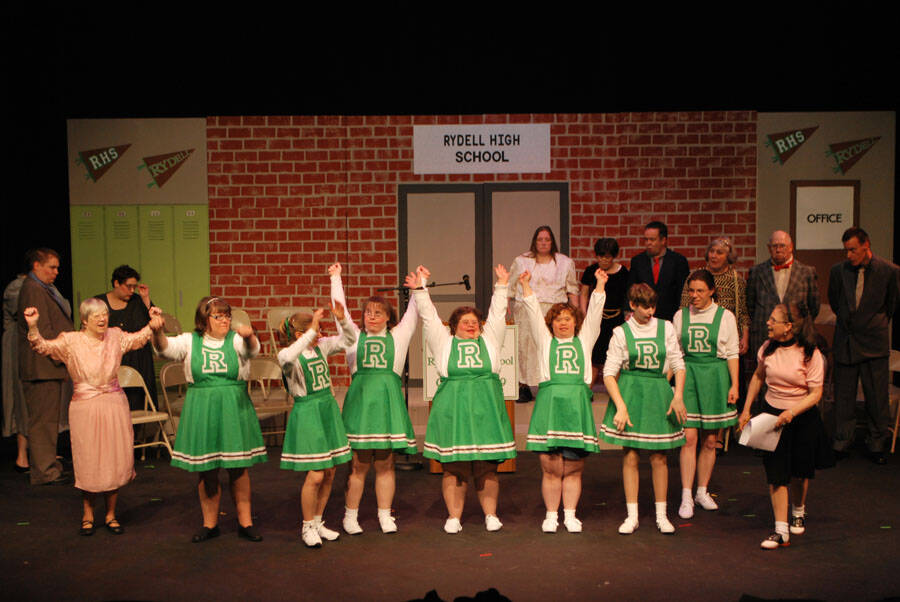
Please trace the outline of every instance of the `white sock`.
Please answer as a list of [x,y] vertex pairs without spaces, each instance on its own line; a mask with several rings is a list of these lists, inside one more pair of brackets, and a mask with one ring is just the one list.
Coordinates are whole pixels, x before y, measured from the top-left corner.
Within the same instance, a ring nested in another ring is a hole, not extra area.
[[[382,508],[378,508],[377,513],[378,518],[381,519],[382,517],[389,518],[391,517],[391,510],[390,508],[384,509]],[[356,511],[354,511],[355,515]]]
[[627,514],[628,518],[632,518],[636,521],[638,518],[638,503],[626,503]]
[[[692,493],[690,488],[683,488],[682,491],[682,500],[692,501]],[[698,489],[698,494],[699,492],[699,487]]]
[[707,487],[703,486],[704,487],[698,486],[697,491],[697,495],[698,497],[702,495],[707,493]]
[[558,520],[558,514],[557,510],[552,512],[548,511],[546,513],[545,519],[549,519]]
[[352,509],[348,507],[345,507],[345,516],[346,518],[355,519],[358,517],[358,508],[356,509]]
[[784,541],[788,541],[790,536],[788,523],[786,522],[775,521],[775,532],[781,535]]
[[322,523],[323,523],[322,516],[323,515],[317,515],[313,517],[313,522],[317,524]]
[[313,526],[315,525],[315,520],[309,521],[304,520],[303,519],[302,524],[304,527],[308,525]]
[[792,503],[791,510],[791,515],[794,516],[801,516],[799,517],[805,516],[805,505],[795,506]]
[[666,518],[666,514],[667,504],[666,502],[655,502],[655,506],[656,514],[657,518]]
[[564,520],[567,520],[571,518],[575,518],[576,509],[564,509]]

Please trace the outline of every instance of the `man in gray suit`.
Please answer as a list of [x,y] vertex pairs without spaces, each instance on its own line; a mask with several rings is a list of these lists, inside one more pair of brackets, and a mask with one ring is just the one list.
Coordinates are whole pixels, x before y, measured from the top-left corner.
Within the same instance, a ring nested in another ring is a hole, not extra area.
[[755,369],[757,352],[768,336],[767,321],[774,307],[780,303],[795,303],[806,308],[813,319],[818,315],[820,303],[816,272],[814,267],[803,264],[793,258],[793,243],[789,233],[775,230],[769,238],[768,247],[770,259],[753,267],[750,271],[746,290],[748,311],[751,319],[750,332],[750,348],[747,357],[748,367]]
[[847,229],[841,238],[848,258],[832,267],[828,287],[829,302],[836,316],[833,352],[835,361],[834,376],[836,429],[834,447],[839,456],[846,456],[853,441],[856,426],[855,407],[858,381],[862,383],[868,426],[866,442],[870,457],[876,464],[886,464],[884,453],[889,439],[890,422],[889,407],[889,357],[890,353],[889,326],[900,296],[900,267],[872,254],[868,234],[860,228]]
[[28,413],[30,480],[33,485],[71,483],[71,479],[63,473],[62,466],[56,456],[59,419],[67,391],[64,385],[69,376],[63,363],[35,353],[26,339],[27,327],[22,312],[29,307],[37,307],[40,317],[38,325],[41,335],[48,340],[55,338],[62,332],[73,330],[70,305],[53,285],[59,270],[59,255],[51,249],[41,248],[29,252],[28,263],[32,268],[22,284],[18,302],[17,318],[19,335],[19,372]]

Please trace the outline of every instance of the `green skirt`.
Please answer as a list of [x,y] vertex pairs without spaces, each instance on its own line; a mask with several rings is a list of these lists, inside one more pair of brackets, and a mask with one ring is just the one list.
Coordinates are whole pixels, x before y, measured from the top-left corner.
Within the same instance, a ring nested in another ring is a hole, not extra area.
[[503,460],[515,457],[516,453],[514,437],[503,399],[502,387],[496,374],[473,377],[459,377],[444,379],[436,391],[428,421],[423,456],[442,462]]
[[346,394],[342,414],[343,422],[351,449],[389,449],[411,454],[417,453],[416,442],[413,428],[402,392],[399,375],[391,371],[372,373],[356,373]]
[[672,390],[665,377],[625,370],[620,373],[618,385],[632,424],[620,432],[615,428],[614,421],[616,406],[611,400],[600,428],[599,436],[609,443],[631,448],[661,450],[679,447],[684,444],[684,435],[682,426],[677,422],[674,412],[667,416],[667,412],[673,396]]
[[687,411],[687,418],[684,427],[711,430],[732,426],[737,423],[737,412],[735,406],[727,405],[728,393],[731,382],[726,360],[717,358],[713,361],[698,361],[686,359],[686,379],[684,393],[684,401]]
[[280,465],[282,469],[298,471],[321,470],[351,461],[352,455],[337,403],[329,389],[303,397],[295,397],[295,403],[288,419]]
[[188,386],[183,410],[179,423],[171,464],[191,472],[199,472],[222,468],[240,468],[266,461],[267,457],[258,419],[243,380],[215,386],[193,384]]
[[560,447],[566,447],[592,452],[599,452],[598,442],[591,404],[592,395],[590,389],[582,382],[578,384],[560,384],[548,381],[541,383],[530,422],[526,448],[531,451],[548,452]]

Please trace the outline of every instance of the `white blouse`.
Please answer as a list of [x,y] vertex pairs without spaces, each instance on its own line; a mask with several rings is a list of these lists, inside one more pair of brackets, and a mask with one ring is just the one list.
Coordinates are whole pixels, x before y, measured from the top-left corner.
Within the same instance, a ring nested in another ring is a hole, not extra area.
[[[175,361],[183,361],[185,374],[188,383],[193,383],[191,368],[191,355],[193,343],[193,332],[186,332],[172,337],[167,337],[167,346],[165,350],[159,352],[162,356]],[[250,369],[250,359],[258,355],[260,350],[259,338],[254,338],[256,345],[252,348],[248,348],[243,337],[235,333],[233,340],[233,346],[237,354],[239,362],[238,379],[245,381],[249,379]],[[218,339],[204,333],[203,338],[203,345],[213,349],[221,348],[225,344],[225,339]]]
[[[604,366],[603,376],[616,376],[621,371],[629,369],[629,357],[623,326],[618,326],[613,331],[607,354],[607,360]],[[663,368],[663,373],[670,371],[676,372],[685,370],[682,352],[672,323],[665,321],[665,335],[666,359]],[[649,320],[647,324],[641,325],[632,316],[627,322],[635,338],[656,338],[658,319],[654,317]]]
[[[737,359],[739,355],[739,338],[736,321],[733,313],[725,308],[719,327],[717,343],[717,357],[721,359]],[[689,306],[690,323],[709,324],[713,322],[718,305],[713,301],[705,310],[696,310],[693,306]],[[672,322],[680,345],[682,334],[682,308],[677,311]]]
[[302,355],[305,359],[317,359],[316,346],[320,349],[325,357],[336,354],[355,344],[358,330],[351,329],[352,323],[348,320],[346,312],[343,320],[339,322],[341,329],[340,335],[316,339],[319,331],[310,328],[290,345],[278,352],[277,357],[279,363],[282,367],[290,393],[295,397],[301,397],[306,396],[306,384],[298,358]]
[[510,297],[514,296],[517,302],[523,301],[522,287],[518,282],[518,276],[527,270],[532,274],[530,285],[540,303],[550,303],[567,302],[567,294],[578,295],[580,291],[579,283],[576,278],[574,263],[570,258],[558,252],[554,260],[546,263],[537,263],[536,259],[525,254],[516,257],[510,269],[510,283],[516,283],[507,291]]

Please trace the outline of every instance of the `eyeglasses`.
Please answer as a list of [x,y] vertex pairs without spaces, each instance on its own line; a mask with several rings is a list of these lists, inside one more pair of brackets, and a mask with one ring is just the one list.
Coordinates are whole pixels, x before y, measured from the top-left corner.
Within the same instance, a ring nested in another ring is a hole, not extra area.
[[383,317],[387,315],[382,311],[380,310],[367,310],[363,313],[367,317],[375,317],[373,318]]
[[231,315],[227,314],[212,314],[211,313],[210,318],[219,321],[224,321],[231,320]]
[[773,318],[769,317],[766,322],[768,323],[779,324],[786,324],[791,323],[791,322],[787,320],[781,321],[783,320],[777,320]]

